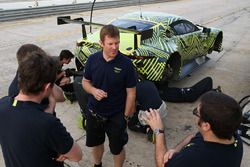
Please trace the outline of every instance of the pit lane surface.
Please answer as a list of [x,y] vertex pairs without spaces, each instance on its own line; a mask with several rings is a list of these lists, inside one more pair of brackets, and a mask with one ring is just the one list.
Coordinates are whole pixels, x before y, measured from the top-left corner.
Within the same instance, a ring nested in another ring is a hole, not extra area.
[[[250,19],[250,2],[243,0],[181,0],[166,3],[137,6],[94,11],[93,18],[94,22],[106,23],[110,20],[127,12],[141,11],[155,11],[164,12],[181,15],[196,23],[210,27],[217,27],[222,29],[224,33],[224,39],[223,43],[224,51],[219,54],[215,52],[208,56],[212,59],[188,77],[178,82],[172,83],[172,85],[183,87],[190,86],[206,76],[211,76],[214,81],[214,87],[221,84],[223,92],[232,96],[238,100],[242,97],[250,93],[250,89],[249,85],[250,81],[250,62],[249,58],[250,50],[250,27],[249,23]],[[75,46],[75,42],[81,35],[81,27],[75,24],[56,26],[56,16],[44,17],[19,21],[0,23],[0,49],[1,53],[0,60],[1,64],[0,69],[1,74],[0,85],[0,97],[7,95],[7,88],[15,74],[17,66],[15,55],[16,51],[22,44],[29,43],[34,43],[43,48],[52,55],[58,55],[61,49],[68,49],[73,50]],[[197,103],[167,103],[168,109],[168,117],[164,119],[166,130],[165,134],[169,148],[173,147],[184,137],[188,134],[197,130],[193,121],[192,110]],[[148,142],[145,135],[136,133],[129,131],[129,142],[126,147],[127,155],[126,161],[124,167],[137,167],[139,166],[150,167],[154,166],[154,145]],[[79,116],[79,108],[77,104],[61,103],[56,108],[57,114],[74,138],[82,146],[84,154],[83,160],[78,164],[74,163],[70,163],[71,166],[92,166],[91,162],[90,149],[85,146],[85,132],[78,128],[76,123]],[[248,167],[250,163],[250,151],[249,146],[244,145],[244,155],[241,167]],[[108,150],[108,145],[106,145],[103,161],[104,166],[113,166],[112,156]],[[71,14],[72,17],[84,17],[87,21],[89,18],[89,12]],[[2,155],[0,165],[4,167]]]

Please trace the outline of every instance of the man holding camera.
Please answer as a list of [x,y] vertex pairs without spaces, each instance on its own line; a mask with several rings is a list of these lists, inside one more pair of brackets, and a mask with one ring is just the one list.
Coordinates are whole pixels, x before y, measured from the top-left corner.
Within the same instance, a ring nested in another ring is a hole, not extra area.
[[158,112],[152,109],[144,115],[144,119],[150,126],[154,130],[156,143],[155,144],[155,152],[156,166],[159,167],[165,166],[166,167],[184,167],[188,166],[193,167],[220,167],[224,166],[231,167],[240,167],[243,151],[242,141],[236,131],[240,124],[242,119],[242,113],[239,104],[231,97],[221,93],[213,91],[209,91],[200,98],[198,105],[193,111],[193,115],[195,116],[195,121],[199,132],[193,135],[189,135],[183,140],[173,149],[167,149],[165,144],[164,131],[164,127]]

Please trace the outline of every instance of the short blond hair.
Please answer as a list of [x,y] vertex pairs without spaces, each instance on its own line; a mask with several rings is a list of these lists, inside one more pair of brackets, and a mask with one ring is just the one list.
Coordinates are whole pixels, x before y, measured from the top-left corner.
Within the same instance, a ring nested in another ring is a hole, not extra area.
[[120,37],[119,33],[119,29],[115,26],[110,24],[108,25],[103,26],[100,32],[100,39],[103,43],[106,35],[107,36],[114,38],[115,37]]

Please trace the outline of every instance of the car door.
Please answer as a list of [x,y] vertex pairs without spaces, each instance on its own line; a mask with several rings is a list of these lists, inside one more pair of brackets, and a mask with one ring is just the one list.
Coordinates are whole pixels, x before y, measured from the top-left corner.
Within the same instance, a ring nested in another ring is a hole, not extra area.
[[189,61],[189,60],[199,56],[201,48],[200,43],[199,37],[201,32],[201,30],[192,23],[186,20],[180,20],[171,24],[170,26],[173,30],[175,34],[176,35],[172,38],[175,38],[175,42],[177,43],[179,53],[181,54],[183,63],[185,64],[185,62]]

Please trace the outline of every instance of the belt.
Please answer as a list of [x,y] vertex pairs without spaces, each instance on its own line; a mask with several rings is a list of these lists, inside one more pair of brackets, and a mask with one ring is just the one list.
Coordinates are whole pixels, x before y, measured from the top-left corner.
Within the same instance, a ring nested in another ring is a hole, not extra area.
[[98,121],[105,122],[109,119],[98,114],[94,111],[89,109],[90,112],[92,116],[96,118]]

